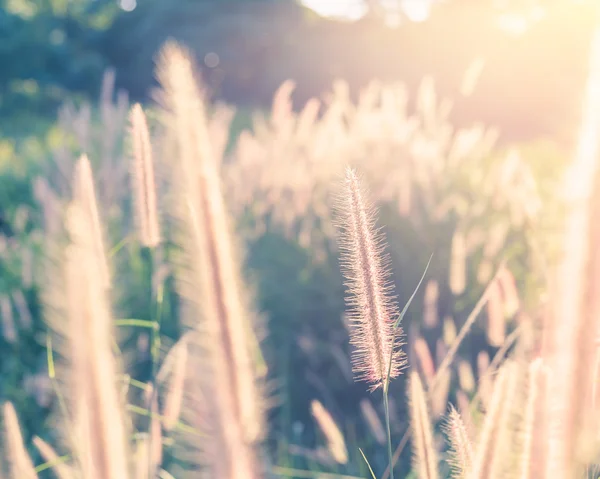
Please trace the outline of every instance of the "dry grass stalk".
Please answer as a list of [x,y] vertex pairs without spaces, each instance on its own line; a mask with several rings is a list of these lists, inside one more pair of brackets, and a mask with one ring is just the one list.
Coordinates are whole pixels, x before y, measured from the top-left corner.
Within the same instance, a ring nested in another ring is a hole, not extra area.
[[11,403],[7,402],[3,406],[4,425],[5,429],[4,443],[4,447],[9,465],[9,470],[13,478],[26,479],[38,479],[32,462],[23,443],[23,439],[17,416],[14,407]]
[[327,440],[329,452],[338,464],[346,464],[348,461],[348,454],[344,438],[342,433],[330,414],[318,400],[313,400],[311,404],[311,412],[316,421]]
[[452,469],[452,478],[457,479],[461,479],[465,478],[471,466],[473,458],[473,447],[466,427],[459,413],[451,405],[446,425],[444,429],[449,441],[450,446],[449,457],[449,463]]
[[99,274],[102,286],[106,288],[110,288],[110,276],[108,264],[105,254],[103,235],[99,211],[98,209],[93,175],[91,165],[87,155],[81,155],[75,166],[73,186],[73,197],[84,210],[91,233],[90,237],[93,242],[94,253],[98,260],[98,269],[97,274]]
[[378,415],[371,402],[367,399],[362,399],[360,402],[360,406],[362,413],[371,432],[373,436],[380,445],[384,445],[386,441],[386,434],[382,423]]
[[[206,447],[217,447],[220,456],[211,465],[213,477],[226,477],[230,479],[256,477],[258,465],[253,449],[262,432],[262,408],[252,353],[252,322],[253,318],[240,277],[239,260],[236,253],[221,189],[221,182],[208,131],[204,98],[194,78],[194,68],[189,54],[176,44],[171,43],[164,46],[159,63],[158,76],[163,88],[161,100],[167,133],[173,139],[177,163],[170,162],[174,177],[175,213],[182,231],[179,238],[183,255],[178,273],[180,291],[187,301],[187,321],[189,326],[201,332],[201,351],[206,356],[202,362],[208,366],[204,395],[215,408],[210,411],[215,437],[211,438],[212,444]],[[197,305],[198,297],[202,303],[201,309]]]
[[33,438],[33,443],[38,450],[45,461],[52,464],[52,470],[58,479],[74,479],[75,477],[74,473],[71,467],[64,463],[64,459],[62,459],[50,445],[37,436]]
[[593,415],[590,399],[593,361],[593,339],[598,329],[598,289],[600,285],[597,246],[599,240],[598,181],[599,177],[598,162],[600,119],[599,111],[600,103],[600,29],[594,32],[590,53],[590,69],[584,101],[584,115],[577,152],[565,178],[564,191],[566,206],[566,219],[563,241],[564,254],[557,271],[553,310],[556,317],[551,334],[549,362],[547,418],[549,442],[546,457],[546,477],[573,477],[581,472],[581,459],[577,454],[584,449],[580,441],[590,431]]
[[152,150],[146,117],[140,104],[134,104],[130,114],[130,121],[131,125],[130,132],[133,150],[133,190],[136,209],[136,215],[139,225],[140,240],[143,245],[151,248],[157,246],[160,241],[160,233]]
[[351,344],[355,346],[353,357],[353,369],[358,379],[371,383],[371,391],[383,385],[385,381],[398,376],[405,362],[403,352],[396,347],[402,332],[395,333],[394,325],[398,312],[390,293],[388,260],[384,256],[383,238],[375,231],[375,217],[362,185],[354,170],[347,167],[345,181],[345,190],[339,202],[340,249],[342,254],[342,266],[349,294],[346,299],[349,310],[348,315],[353,326],[351,330]]
[[66,250],[65,276],[68,305],[70,360],[69,382],[71,386],[70,398],[75,430],[71,438],[74,453],[86,478],[121,479],[128,476],[128,459],[124,411],[117,385],[118,369],[112,349],[114,339],[113,326],[105,284],[105,258],[102,251],[98,252],[97,231],[93,226],[94,218],[90,216],[88,208],[75,201],[71,205],[67,214],[67,222],[71,243]]
[[422,479],[434,479],[438,478],[437,462],[437,455],[434,447],[432,427],[428,411],[427,403],[424,389],[418,373],[413,372],[410,374],[409,391],[409,398],[411,418],[411,426],[413,433],[413,467],[417,472],[418,477]]

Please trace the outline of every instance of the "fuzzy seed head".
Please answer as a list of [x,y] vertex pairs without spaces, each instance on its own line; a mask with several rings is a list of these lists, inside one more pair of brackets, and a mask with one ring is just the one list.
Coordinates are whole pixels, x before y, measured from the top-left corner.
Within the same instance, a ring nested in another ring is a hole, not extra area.
[[75,167],[73,186],[73,192],[74,200],[78,202],[89,220],[90,238],[93,243],[93,250],[98,262],[98,272],[103,287],[108,289],[110,286],[110,273],[104,245],[104,238],[96,196],[93,174],[91,165],[87,155],[81,155]]
[[452,469],[452,477],[457,479],[465,476],[471,465],[473,457],[472,445],[465,425],[459,413],[455,408],[451,406],[446,425],[444,428],[445,432],[448,437],[450,445],[450,452],[449,463]]
[[409,400],[411,416],[411,427],[413,432],[414,468],[418,473],[418,477],[425,479],[438,479],[437,464],[437,455],[434,447],[431,420],[429,414],[425,390],[418,373],[413,371],[410,375],[409,392]]
[[151,143],[146,118],[141,105],[135,103],[130,114],[131,127],[130,132],[133,151],[133,188],[140,238],[143,245],[149,247],[156,247],[160,241],[160,234],[158,217],[154,169]]
[[402,329],[393,330],[398,316],[398,311],[392,295],[392,287],[389,280],[389,260],[384,254],[384,245],[383,238],[376,228],[374,210],[369,204],[363,187],[354,170],[347,168],[344,191],[339,203],[340,248],[342,256],[342,269],[346,278],[348,314],[351,325],[351,343],[355,348],[353,359],[353,369],[357,379],[370,382],[372,391],[382,385],[388,380],[398,376],[406,362],[404,353],[398,348],[401,344]]

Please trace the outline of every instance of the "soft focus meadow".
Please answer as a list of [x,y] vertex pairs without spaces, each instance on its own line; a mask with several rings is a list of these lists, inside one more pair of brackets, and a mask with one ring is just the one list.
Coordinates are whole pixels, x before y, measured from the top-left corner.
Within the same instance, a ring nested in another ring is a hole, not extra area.
[[[218,3],[110,1],[37,2],[0,0],[0,18],[6,26],[6,74],[0,73],[0,479],[112,479],[411,478],[479,478],[559,479],[600,477],[600,421],[597,388],[600,377],[600,255],[600,12],[595,1],[444,2],[339,2],[331,12],[324,3],[257,0]],[[291,25],[307,42],[283,40],[276,53],[261,49]],[[433,27],[456,22],[455,57],[441,55],[452,41]],[[416,53],[391,60],[392,39]],[[499,24],[503,33],[486,32],[476,15]],[[266,24],[275,25],[261,41],[253,32]],[[316,52],[319,39],[334,58]],[[340,49],[345,37],[357,54]],[[174,29],[171,23],[188,16],[186,25]],[[404,72],[386,64],[405,61]]]

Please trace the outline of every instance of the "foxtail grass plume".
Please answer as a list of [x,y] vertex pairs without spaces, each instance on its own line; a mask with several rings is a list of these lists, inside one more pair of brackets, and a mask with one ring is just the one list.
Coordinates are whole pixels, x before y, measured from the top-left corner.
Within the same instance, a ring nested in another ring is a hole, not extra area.
[[391,294],[388,260],[384,255],[383,236],[375,229],[375,216],[359,178],[353,169],[346,168],[345,188],[338,204],[340,236],[340,248],[342,256],[342,269],[347,280],[346,285],[349,294],[346,299],[349,310],[348,314],[351,324],[351,343],[355,348],[353,356],[353,368],[356,378],[370,382],[372,391],[398,375],[405,364],[405,354],[399,349],[402,332],[400,328],[395,331],[394,326],[398,316],[398,310]]
[[32,462],[23,443],[23,439],[17,416],[14,407],[11,403],[7,402],[3,406],[4,427],[5,431],[3,448],[6,453],[6,457],[8,461],[11,477],[22,479],[38,479]]
[[340,464],[346,464],[348,461],[348,454],[344,438],[342,433],[330,414],[318,400],[313,400],[311,404],[311,412],[316,421],[327,440],[329,452],[336,462]]
[[132,170],[134,199],[141,243],[145,246],[152,248],[158,245],[160,241],[160,234],[156,194],[152,147],[145,114],[140,104],[134,104],[130,114],[130,131],[133,153],[133,166]]
[[[189,399],[191,417],[199,428],[211,428],[210,441],[204,441],[200,448],[205,449],[200,460],[210,470],[212,478],[242,479],[260,477],[256,448],[263,432],[263,406],[253,354],[256,315],[252,312],[239,269],[241,263],[231,231],[231,225],[223,197],[220,174],[209,132],[205,98],[195,78],[195,70],[189,53],[175,43],[168,43],[163,49],[159,60],[158,75],[162,88],[159,99],[171,153],[168,166],[172,174],[173,201],[172,212],[177,226],[175,234],[180,247],[176,275],[179,292],[184,299],[184,321],[195,334],[191,364],[205,367],[199,378],[197,372],[190,390],[197,392],[198,397]],[[192,412],[195,407],[207,411],[203,418]]]
[[434,446],[432,426],[428,410],[426,395],[419,374],[413,371],[410,375],[409,390],[409,398],[411,421],[411,426],[413,434],[413,467],[420,479],[438,479],[437,456]]
[[119,374],[116,359],[113,354],[114,334],[109,301],[105,286],[105,257],[98,251],[97,232],[93,226],[94,218],[84,204],[76,200],[71,204],[67,213],[67,226],[71,241],[65,252],[65,285],[68,317],[69,373],[67,380],[70,386],[68,395],[74,431],[69,431],[75,457],[86,479],[121,479],[128,476],[128,453],[124,409],[117,386]]
[[600,148],[600,28],[597,27],[592,37],[589,61],[589,73],[584,97],[583,118],[576,154],[566,173],[563,193],[566,211],[563,241],[563,254],[556,271],[556,291],[553,297],[553,313],[555,317],[550,335],[548,364],[551,370],[548,379],[547,413],[548,443],[545,460],[547,477],[575,477],[583,472],[581,452],[585,449],[582,439],[589,434],[596,434],[592,425],[597,421],[590,420],[594,415],[591,398],[594,372],[593,367],[594,337],[598,330],[600,278],[600,259],[598,252],[600,213],[599,189],[600,175],[599,154]]
[[460,415],[454,407],[450,406],[450,411],[444,429],[450,444],[449,458],[448,462],[452,470],[452,479],[462,479],[467,476],[467,471],[470,469],[473,458],[473,448],[465,425]]
[[101,283],[104,288],[110,288],[110,276],[108,262],[105,253],[103,234],[97,202],[93,175],[91,165],[87,155],[81,155],[75,166],[73,185],[73,197],[85,211],[87,225],[90,229],[90,239],[93,245],[94,253],[97,259],[97,265]]

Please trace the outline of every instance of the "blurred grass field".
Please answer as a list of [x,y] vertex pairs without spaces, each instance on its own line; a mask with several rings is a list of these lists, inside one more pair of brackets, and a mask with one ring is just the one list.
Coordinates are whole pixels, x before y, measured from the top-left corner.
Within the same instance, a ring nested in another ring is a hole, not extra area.
[[[552,111],[534,85],[513,85],[503,90],[501,77],[471,79],[472,71],[464,69],[455,89],[448,88],[448,79],[423,74],[406,82],[382,78],[361,85],[352,77],[330,82],[325,92],[311,99],[301,78],[281,83],[269,102],[233,105],[224,101],[228,95],[226,83],[213,89],[212,74],[198,61],[198,80],[207,88],[205,146],[211,149],[225,210],[231,219],[233,258],[244,257],[224,285],[240,284],[240,295],[254,298],[248,317],[256,315],[258,328],[243,326],[250,342],[251,374],[261,383],[265,412],[261,441],[257,440],[262,472],[255,477],[325,477],[333,479],[370,476],[362,451],[379,479],[390,462],[386,451],[385,416],[380,390],[370,393],[364,383],[353,381],[344,281],[341,273],[334,209],[346,166],[355,167],[377,209],[377,224],[385,231],[392,282],[400,309],[410,298],[430,258],[433,260],[403,320],[409,372],[418,372],[427,396],[440,477],[451,477],[450,453],[443,431],[449,404],[454,405],[472,434],[484,424],[484,417],[498,394],[492,392],[496,372],[514,369],[508,357],[525,364],[544,354],[555,298],[556,272],[563,259],[565,222],[570,205],[562,198],[562,181],[574,157],[581,127],[581,94],[560,95],[565,106]],[[38,116],[24,107],[13,123],[10,116],[0,121],[0,401],[14,404],[27,451],[41,478],[54,476],[47,457],[31,441],[37,435],[54,447],[67,463],[76,464],[63,437],[66,422],[49,359],[69,377],[67,342],[48,318],[56,314],[47,290],[61,292],[61,276],[48,273],[59,266],[56,238],[64,236],[64,220],[69,205],[77,198],[73,178],[82,154],[88,155],[112,282],[109,302],[116,342],[112,346],[126,403],[127,443],[139,454],[156,412],[143,393],[150,383],[162,409],[171,379],[162,384],[155,379],[166,362],[165,375],[171,375],[175,347],[189,329],[190,310],[206,316],[208,299],[190,300],[181,285],[181,269],[197,259],[182,239],[181,195],[202,194],[185,185],[196,173],[184,165],[175,114],[163,104],[168,93],[143,98],[155,163],[158,216],[163,235],[159,248],[148,248],[139,240],[139,211],[131,191],[133,142],[129,116],[133,103],[117,70],[96,68],[97,95],[73,90],[55,114]],[[395,477],[427,477],[420,472],[414,440],[399,446],[410,427],[407,374],[390,383],[390,428],[394,450],[399,454]],[[211,454],[190,452],[178,433],[198,432],[185,413],[179,418],[181,428],[167,429],[163,419],[158,476],[179,478],[199,473],[189,465]],[[493,121],[504,113],[479,105],[484,116],[470,120],[481,87],[491,96],[488,103],[521,102],[519,110],[503,122],[514,122],[518,134],[506,134]],[[531,130],[546,134],[521,133],[519,112],[545,105],[549,111],[565,113],[561,126],[553,116]],[[204,378],[187,391],[194,396],[216,373],[193,374],[205,370],[197,364],[187,375]],[[314,413],[317,400],[339,432],[332,435]],[[6,444],[0,457],[0,478],[15,451]],[[583,448],[590,471],[595,462],[596,439]],[[209,401],[200,406],[207,418],[220,417]],[[341,435],[346,455],[331,447]],[[234,474],[217,468],[211,470],[214,478]],[[134,17],[118,16],[109,30]],[[455,341],[467,322],[468,333],[459,343]],[[551,47],[538,52],[541,66]],[[546,477],[531,469],[524,477]],[[226,360],[231,375],[242,374]],[[583,112],[595,106],[585,99]],[[565,19],[564,32],[575,28]],[[142,15],[147,5],[131,15]]]

